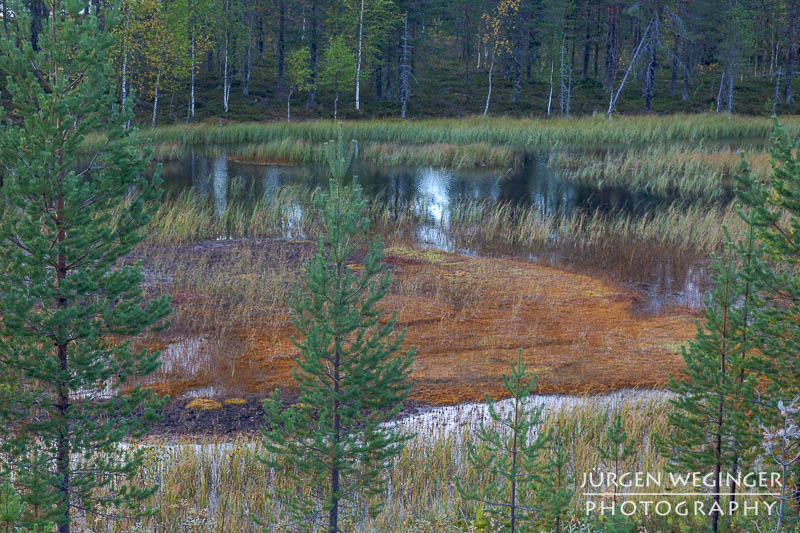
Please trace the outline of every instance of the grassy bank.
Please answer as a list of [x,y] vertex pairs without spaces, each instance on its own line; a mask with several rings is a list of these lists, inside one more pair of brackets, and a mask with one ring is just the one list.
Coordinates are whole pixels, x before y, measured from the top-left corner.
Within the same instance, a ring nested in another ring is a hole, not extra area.
[[[258,438],[242,437],[231,441],[210,440],[177,444],[162,442],[145,444],[149,460],[138,482],[143,486],[159,485],[153,501],[157,511],[153,517],[137,521],[120,521],[89,525],[106,531],[199,531],[240,532],[260,530],[251,519],[257,515],[270,530],[292,531],[281,518],[281,505],[272,497],[276,475],[256,458],[263,452]],[[454,424],[455,429],[433,429],[429,426],[410,426],[408,430],[418,432],[402,454],[388,466],[386,473],[391,482],[383,513],[374,518],[364,518],[362,506],[349,507],[343,512],[347,530],[373,532],[462,532],[477,513],[475,504],[463,501],[454,487],[455,478],[468,485],[479,485],[488,482],[483,473],[475,470],[466,462],[466,441],[475,429]],[[654,450],[654,437],[664,437],[670,430],[665,416],[670,408],[666,399],[630,397],[614,405],[605,400],[591,398],[546,409],[544,427],[554,429],[568,445],[570,470],[574,475],[568,486],[572,488],[573,500],[568,519],[570,531],[594,531],[580,528],[585,521],[583,490],[579,486],[583,473],[604,465],[595,447],[604,443],[606,429],[614,412],[621,412],[626,432],[634,438],[634,456],[620,466],[620,471],[664,471],[667,461]],[[674,517],[657,517],[652,512],[650,517],[635,516],[636,521],[648,531],[695,531],[705,527],[705,517],[680,517],[680,529]],[[748,531],[746,527],[735,527],[732,531]],[[628,489],[639,493],[647,489]]]
[[[380,143],[360,146],[359,158],[363,161],[382,166],[394,166],[399,165],[412,166],[431,165],[455,169],[485,167],[518,167],[522,159],[522,153],[505,147],[480,142],[461,145],[440,143],[422,146],[418,145],[396,145],[389,143]],[[154,145],[154,156],[160,160],[177,159],[186,155],[192,150],[199,150],[204,154],[210,156],[225,156],[239,162],[257,164],[302,165],[314,163],[324,163],[324,153],[321,143],[297,138],[285,138],[263,142],[249,142],[227,145],[204,144],[199,146],[168,141],[163,141]]]
[[[771,133],[772,121],[766,118],[738,117],[730,121],[718,115],[674,115],[665,117],[619,117],[611,121],[597,117],[545,120],[541,119],[477,118],[408,121],[392,120],[350,121],[343,122],[346,134],[365,146],[386,144],[400,146],[439,145],[439,150],[446,150],[453,146],[483,145],[518,150],[534,150],[549,149],[558,144],[581,146],[618,145],[685,142],[690,143],[713,141],[764,141]],[[162,155],[176,155],[192,148],[209,149],[218,146],[248,145],[301,159],[314,152],[313,146],[334,138],[339,127],[336,121],[323,120],[287,124],[280,122],[256,123],[206,123],[168,126],[142,130],[143,134],[151,139]],[[796,134],[800,129],[800,118],[788,117],[781,121],[789,133]],[[88,150],[104,140],[94,135],[85,140],[84,149]]]

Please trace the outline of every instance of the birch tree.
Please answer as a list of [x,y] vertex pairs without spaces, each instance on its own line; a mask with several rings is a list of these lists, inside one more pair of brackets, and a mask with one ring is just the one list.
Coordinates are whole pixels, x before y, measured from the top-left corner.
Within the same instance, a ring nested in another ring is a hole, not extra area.
[[308,47],[303,47],[289,54],[287,60],[286,77],[286,81],[288,85],[287,104],[287,122],[291,122],[291,98],[294,92],[303,92],[309,90],[311,86],[310,51]]
[[379,61],[380,47],[386,42],[393,28],[397,27],[401,20],[401,16],[393,0],[348,0],[344,4],[340,13],[335,16],[333,20],[337,28],[342,28],[342,34],[351,38],[345,37],[355,51],[355,77],[354,81],[355,93],[355,111],[361,111],[361,80],[368,77],[371,67]]
[[190,75],[189,102],[187,108],[187,122],[195,116],[195,88],[196,76],[199,69],[197,58],[203,55],[208,49],[210,45],[210,35],[209,22],[212,17],[210,4],[208,0],[178,0],[185,1],[184,7],[186,11],[187,27],[189,38],[189,71]]
[[340,91],[350,87],[355,74],[353,54],[347,46],[344,39],[340,36],[332,37],[323,55],[319,81],[320,86],[332,90],[334,94],[334,111],[333,118],[336,119],[338,115],[338,107]]
[[501,0],[491,13],[483,13],[482,20],[484,25],[483,44],[489,50],[488,89],[483,115],[487,116],[491,99],[494,68],[499,54],[510,52],[510,41],[507,35],[510,24],[516,17],[519,6],[520,0]]

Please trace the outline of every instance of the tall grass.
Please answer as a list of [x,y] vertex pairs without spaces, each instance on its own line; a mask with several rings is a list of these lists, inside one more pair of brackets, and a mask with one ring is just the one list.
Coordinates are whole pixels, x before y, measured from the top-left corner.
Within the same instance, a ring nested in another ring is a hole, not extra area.
[[[477,118],[409,121],[389,120],[355,121],[344,122],[345,134],[365,145],[386,144],[407,145],[459,145],[482,144],[528,150],[550,148],[556,143],[575,145],[670,143],[680,141],[692,143],[720,140],[734,141],[767,139],[772,129],[772,121],[766,118],[738,117],[730,122],[717,114],[704,115],[674,115],[666,117],[619,117],[610,122],[603,118],[581,118],[568,120],[516,119],[504,118],[482,119]],[[289,140],[306,142],[313,146],[336,137],[338,122],[324,120],[286,124],[279,122],[264,123],[218,124],[206,123],[160,127],[144,132],[155,144],[168,143],[182,149],[246,144],[269,145]],[[795,134],[800,130],[800,118],[785,118],[782,125],[789,132]],[[104,140],[98,136],[87,136],[83,147],[88,151]]]
[[[159,485],[152,501],[157,513],[150,518],[112,521],[105,518],[84,524],[94,531],[153,531],[172,532],[195,531],[233,532],[261,531],[253,519],[257,517],[272,531],[295,531],[283,518],[281,504],[273,497],[275,484],[282,482],[280,472],[272,471],[257,458],[265,453],[259,439],[251,436],[241,436],[230,440],[210,439],[174,443],[163,440],[136,443],[132,446],[145,449],[147,460],[137,482],[141,487]],[[349,508],[343,513],[348,530],[378,532],[464,531],[464,527],[475,514],[474,505],[462,500],[455,489],[453,480],[458,479],[463,483],[479,484],[486,483],[484,473],[472,468],[466,458],[466,441],[472,437],[473,427],[459,425],[451,429],[417,427],[410,423],[407,430],[418,433],[386,470],[390,487],[383,512],[375,518],[365,517],[362,508]],[[554,428],[571,447],[571,467],[575,473],[589,471],[599,463],[595,445],[602,442],[609,417],[608,402],[587,399],[562,407],[555,406],[547,410],[543,429]],[[663,468],[665,462],[653,451],[652,436],[665,436],[667,428],[665,412],[668,408],[665,400],[627,399],[614,406],[623,413],[627,431],[636,438],[636,456],[629,464],[629,468],[655,471]],[[574,484],[575,501],[569,517],[576,522],[581,518],[580,507],[583,503],[579,487]]]
[[[284,519],[280,503],[273,497],[275,483],[282,483],[283,476],[265,466],[257,457],[264,452],[258,437],[241,436],[231,440],[211,439],[179,442],[153,441],[135,444],[145,448],[148,459],[138,481],[141,486],[159,485],[153,500],[156,515],[138,520],[101,520],[87,525],[95,531],[153,531],[172,532],[195,531],[233,532],[261,531],[252,518],[260,518],[270,531],[295,531]],[[401,454],[387,466],[386,474],[390,482],[383,512],[373,519],[364,515],[362,506],[347,508],[343,514],[347,530],[370,532],[448,532],[465,531],[476,510],[474,504],[461,500],[453,481],[458,478],[463,484],[480,485],[488,482],[484,472],[475,470],[466,459],[466,442],[471,439],[476,426],[467,419],[456,418],[424,426],[409,424],[406,429],[416,433]],[[596,447],[603,444],[610,419],[615,412],[621,413],[626,432],[634,439],[634,456],[619,466],[621,471],[659,472],[667,469],[666,458],[658,454],[654,445],[655,438],[664,438],[671,430],[667,422],[667,414],[671,408],[666,397],[653,395],[632,396],[618,400],[588,397],[572,402],[553,402],[545,409],[542,430],[554,430],[568,446],[573,500],[568,515],[568,528],[585,521],[583,489],[579,487],[583,472],[614,467],[602,463]],[[660,518],[651,513],[649,517],[633,516],[648,531],[672,531],[675,526],[673,517]],[[706,518],[689,516],[680,519],[680,525],[688,531],[702,530]],[[632,495],[649,489],[633,487],[626,490]]]
[[[435,144],[426,146],[379,143],[360,147],[360,160],[383,166],[416,165],[433,165],[456,169],[482,167],[520,166],[522,155],[507,148],[483,143],[472,143],[467,145]],[[240,162],[258,164],[278,164],[295,165],[324,162],[324,154],[321,143],[315,145],[309,141],[292,138],[258,143],[246,143],[230,145],[205,145],[200,148],[206,156],[224,156]],[[178,159],[196,147],[169,141],[163,141],[153,146],[154,157],[163,160]]]
[[[623,213],[607,214],[597,211],[590,213],[577,211],[570,215],[542,214],[536,206],[517,206],[505,203],[497,204],[479,201],[462,201],[448,206],[438,220],[429,219],[427,206],[418,204],[397,207],[373,201],[365,214],[375,222],[375,230],[391,240],[410,241],[422,226],[445,238],[444,247],[477,249],[490,244],[512,248],[522,248],[539,251],[550,246],[567,246],[582,250],[603,247],[630,246],[639,243],[656,243],[683,251],[713,251],[724,241],[722,226],[727,226],[735,237],[742,228],[733,206],[723,207],[674,203],[665,208],[657,208],[641,216]],[[306,238],[314,235],[319,225],[315,211],[311,208],[312,190],[306,187],[290,186],[281,188],[256,200],[231,200],[222,212],[215,212],[213,201],[188,190],[160,205],[155,214],[147,234],[147,243],[161,245],[179,245],[206,239],[229,238]]]

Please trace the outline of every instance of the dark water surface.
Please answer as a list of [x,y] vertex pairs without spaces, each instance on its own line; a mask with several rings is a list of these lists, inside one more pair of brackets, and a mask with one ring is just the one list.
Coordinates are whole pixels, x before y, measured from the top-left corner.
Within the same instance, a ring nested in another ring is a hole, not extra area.
[[[571,215],[574,211],[630,214],[635,217],[665,205],[663,199],[615,188],[600,189],[577,185],[561,177],[559,171],[546,166],[547,156],[529,155],[521,167],[510,169],[473,169],[456,171],[428,166],[416,167],[380,167],[355,161],[351,170],[371,199],[396,206],[423,209],[431,224],[418,232],[419,245],[447,249],[446,240],[438,237],[436,228],[446,221],[448,209],[462,201],[479,201],[535,207],[543,215]],[[673,261],[663,251],[649,260],[647,250],[639,250],[637,264],[623,265],[628,258],[606,258],[603,265],[557,250],[534,256],[527,252],[509,250],[506,255],[520,256],[539,262],[594,274],[606,275],[616,281],[638,290],[642,297],[637,309],[644,312],[658,312],[675,305],[696,308],[700,306],[708,281],[703,258],[688,262],[684,259]],[[314,166],[287,166],[241,163],[225,157],[196,154],[162,164],[162,176],[168,195],[188,189],[210,196],[218,213],[223,212],[234,195],[246,194],[256,198],[290,185],[314,186],[325,184],[327,179],[325,170]],[[481,254],[486,250],[448,250],[462,253]]]
[[[633,194],[621,189],[602,189],[580,186],[561,178],[558,171],[547,167],[547,157],[529,156],[524,166],[511,169],[493,169],[485,168],[454,171],[430,166],[416,167],[380,167],[355,160],[350,173],[355,175],[368,196],[404,206],[413,205],[428,205],[432,216],[461,201],[485,201],[538,207],[543,214],[570,214],[577,209],[608,212],[621,211],[642,214],[649,208],[664,202],[644,194]],[[291,185],[317,186],[326,184],[326,169],[314,166],[287,166],[243,163],[224,157],[216,157],[198,154],[162,164],[162,177],[168,191],[175,192],[190,188],[212,195],[216,206],[225,206],[231,193],[231,184],[237,179],[244,179],[248,190],[252,190],[254,195],[269,194],[281,187]]]

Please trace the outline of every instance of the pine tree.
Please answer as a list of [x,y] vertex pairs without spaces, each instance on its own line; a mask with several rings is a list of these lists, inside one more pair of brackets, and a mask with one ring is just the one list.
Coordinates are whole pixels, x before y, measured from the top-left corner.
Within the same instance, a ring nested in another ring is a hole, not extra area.
[[[613,417],[606,431],[605,439],[600,444],[596,446],[600,459],[614,474],[618,478],[624,465],[634,454],[634,446],[633,439],[630,438],[624,428],[621,412],[616,412]],[[613,504],[616,505],[617,501],[617,487],[615,484],[613,495]]]
[[[755,418],[766,433],[780,432],[786,422],[785,407],[800,396],[800,277],[797,272],[800,261],[800,244],[796,236],[800,234],[800,163],[796,157],[797,142],[784,132],[776,121],[770,150],[772,171],[766,183],[761,183],[752,176],[744,162],[737,178],[737,200],[741,206],[740,215],[760,244],[746,263],[742,275],[752,286],[755,293],[749,336],[755,348],[753,355],[746,360],[746,368],[759,382],[758,392],[754,402]],[[783,455],[775,449],[776,444],[765,441],[761,443],[767,452],[767,457],[774,459]],[[794,483],[782,476],[783,490],[789,485],[797,485],[797,463],[792,463]],[[786,470],[784,465],[776,464],[780,471]]]
[[[606,467],[608,472],[613,472],[618,480],[622,469],[635,453],[634,441],[627,433],[624,428],[622,414],[618,411],[613,416],[606,431],[605,438],[601,443],[596,446],[600,459]],[[637,529],[630,518],[621,514],[617,514],[616,507],[618,503],[617,483],[613,486],[612,505],[614,509],[613,513],[601,515],[595,525],[602,531],[618,533],[631,533]]]
[[556,533],[560,533],[573,495],[572,485],[574,480],[570,466],[571,460],[570,451],[566,440],[557,433],[552,436],[549,447],[548,454],[543,465],[544,473],[538,486],[536,499],[542,521],[539,523],[544,525],[547,531],[552,531]]
[[714,258],[711,269],[714,288],[706,299],[703,324],[699,324],[696,336],[682,352],[686,367],[680,380],[671,379],[667,388],[677,396],[671,401],[675,409],[668,415],[674,432],[661,444],[663,452],[673,457],[675,465],[685,470],[713,472],[714,478],[710,516],[710,526],[713,532],[718,531],[721,506],[721,475],[725,472],[736,473],[744,454],[753,444],[753,429],[747,416],[748,402],[752,397],[753,378],[751,373],[746,373],[744,361],[752,346],[746,331],[749,323],[743,318],[748,305],[742,305],[745,285],[739,273],[740,258],[736,255],[734,246],[729,240],[724,256]]
[[[117,446],[124,437],[139,435],[158,402],[132,380],[157,368],[159,354],[133,350],[128,339],[160,321],[169,313],[169,300],[146,301],[140,286],[143,278],[138,266],[122,266],[117,263],[139,241],[159,191],[157,180],[146,177],[146,160],[135,131],[122,128],[131,115],[129,106],[116,105],[111,56],[113,24],[118,13],[109,7],[103,10],[103,20],[81,0],[54,0],[49,2],[36,49],[30,44],[30,14],[24,1],[13,0],[9,5],[14,17],[0,43],[0,61],[10,113],[1,124],[0,160],[3,176],[0,234],[0,374],[14,385],[0,388],[0,427],[4,428],[0,443],[0,479],[11,479],[26,511],[19,525],[25,529],[48,528],[55,522],[60,533],[69,533],[72,513],[133,513],[153,490],[136,488],[131,479],[142,457]],[[89,132],[105,133],[108,140],[93,153],[78,155],[80,144]]]
[[780,398],[787,402],[800,394],[800,333],[797,328],[800,321],[800,278],[797,271],[800,258],[800,198],[800,163],[795,152],[799,144],[776,123],[770,152],[772,171],[767,184],[760,184],[747,172],[740,172],[738,178],[737,199],[742,206],[741,217],[755,228],[755,237],[763,246],[745,273],[759,291],[763,300],[754,314],[751,328],[760,356],[752,359],[751,369],[764,378],[768,385],[763,392],[765,397],[770,397],[775,408]]
[[[389,288],[390,278],[382,261],[382,246],[377,239],[370,244],[362,265],[352,269],[353,256],[367,243],[368,219],[361,216],[366,205],[359,184],[343,184],[353,153],[352,147],[347,153],[340,129],[338,142],[325,145],[331,173],[328,192],[315,196],[315,204],[322,214],[322,234],[318,242],[316,255],[305,267],[303,285],[295,289],[290,299],[294,324],[302,339],[295,342],[301,352],[293,376],[300,390],[299,401],[281,412],[278,391],[265,403],[268,427],[265,431],[266,463],[288,478],[292,485],[278,491],[278,497],[287,504],[294,522],[310,530],[324,520],[323,513],[327,515],[327,531],[335,533],[341,530],[343,521],[355,516],[357,501],[372,514],[381,509],[377,496],[384,492],[386,484],[383,474],[387,461],[400,452],[408,437],[382,424],[398,413],[410,389],[409,375],[413,357],[413,348],[399,354],[404,334],[394,332],[395,317],[386,317],[379,304]],[[345,517],[345,503],[352,504],[353,515]]]
[[542,407],[526,409],[525,402],[535,391],[537,377],[529,374],[520,349],[516,363],[511,363],[511,372],[502,376],[505,389],[511,397],[511,411],[504,415],[497,412],[494,402],[487,396],[486,401],[492,425],[480,425],[476,435],[478,443],[467,441],[467,458],[474,470],[486,473],[486,481],[480,486],[466,487],[457,482],[456,487],[462,498],[474,501],[485,508],[486,513],[498,520],[513,533],[531,529],[527,526],[540,518],[535,505],[536,489],[542,479],[541,455],[550,441],[550,434],[539,433],[542,420]]

